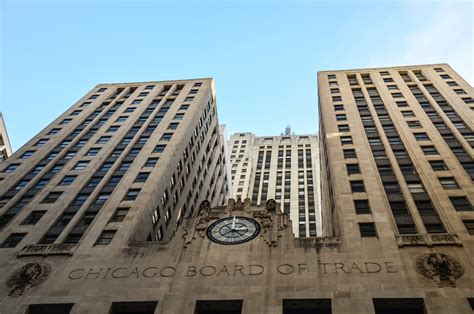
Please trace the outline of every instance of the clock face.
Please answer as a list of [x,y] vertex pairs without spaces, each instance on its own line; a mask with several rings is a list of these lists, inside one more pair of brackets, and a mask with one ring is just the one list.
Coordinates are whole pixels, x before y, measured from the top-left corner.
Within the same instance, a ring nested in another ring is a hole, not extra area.
[[242,217],[235,217],[235,216],[218,220],[211,225],[207,230],[207,235],[210,240],[216,243],[227,245],[231,245],[240,244],[251,240],[257,236],[260,231],[260,227],[259,223],[254,220],[250,218]]

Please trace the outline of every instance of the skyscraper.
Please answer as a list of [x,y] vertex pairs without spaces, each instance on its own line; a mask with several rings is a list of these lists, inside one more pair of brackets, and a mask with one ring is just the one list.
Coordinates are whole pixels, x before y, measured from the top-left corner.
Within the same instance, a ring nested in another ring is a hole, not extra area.
[[472,87],[447,64],[335,71],[325,71],[318,74],[322,168],[323,217],[324,235],[339,235],[349,243],[360,246],[363,242],[348,240],[377,236],[388,241],[395,239],[400,247],[410,245],[458,244],[464,241],[470,241],[474,230],[474,184],[474,150],[474,104]]
[[25,251],[48,250],[60,244],[69,244],[70,250],[78,248],[78,243],[87,247],[94,245],[122,245],[123,241],[168,240],[185,217],[194,214],[195,204],[207,198],[214,206],[224,204],[228,193],[224,144],[219,129],[212,78],[190,80],[98,85],[15,153],[9,160],[0,166],[0,210],[1,246],[6,247],[26,246]]
[[3,116],[0,111],[0,164],[4,161],[12,154],[12,150],[9,139],[5,123],[3,119]]
[[321,223],[319,179],[320,175],[319,164],[319,144],[317,135],[292,135],[289,125],[285,130],[285,135],[277,136],[257,137],[251,133],[237,133],[232,135],[229,140],[229,147],[234,197],[249,198],[255,204],[264,204],[268,198],[274,199],[281,204],[281,209],[291,216],[293,231],[297,237],[314,237],[321,234]]

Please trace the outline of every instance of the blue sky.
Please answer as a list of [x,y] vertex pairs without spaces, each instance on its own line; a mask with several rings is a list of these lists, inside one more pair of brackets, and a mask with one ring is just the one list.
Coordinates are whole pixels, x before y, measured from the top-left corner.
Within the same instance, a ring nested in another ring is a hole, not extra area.
[[210,77],[215,79],[219,120],[228,126],[228,134],[246,130],[261,135],[279,135],[289,123],[297,134],[316,133],[318,129],[316,71],[369,67],[448,62],[473,85],[473,4],[469,1],[227,1],[44,1],[0,0],[0,96],[0,109],[3,113],[13,148],[17,149],[98,83],[145,81]]

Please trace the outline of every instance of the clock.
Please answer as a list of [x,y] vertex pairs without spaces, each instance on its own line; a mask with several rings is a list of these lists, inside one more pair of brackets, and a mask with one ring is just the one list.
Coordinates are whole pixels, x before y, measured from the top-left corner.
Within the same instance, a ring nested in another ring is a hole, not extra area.
[[260,233],[260,226],[258,222],[253,219],[245,217],[238,217],[234,216],[218,220],[211,225],[207,230],[207,237],[212,241],[219,244],[228,245],[234,245],[244,243],[253,239]]

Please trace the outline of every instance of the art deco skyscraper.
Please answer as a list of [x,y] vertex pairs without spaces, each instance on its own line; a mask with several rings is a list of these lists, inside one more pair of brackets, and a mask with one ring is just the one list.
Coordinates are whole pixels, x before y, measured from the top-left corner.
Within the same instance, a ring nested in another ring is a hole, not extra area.
[[56,244],[69,244],[72,250],[78,242],[89,247],[93,245],[120,245],[125,241],[168,240],[185,217],[193,214],[196,205],[207,198],[214,206],[224,204],[228,193],[224,144],[219,129],[212,78],[187,80],[117,84],[100,84],[16,152],[11,158],[0,166],[0,242],[3,247],[24,247],[20,254],[31,254],[51,249]]
[[248,198],[255,204],[265,204],[266,199],[274,199],[281,204],[280,208],[290,215],[293,226],[293,231],[297,237],[314,237],[321,234],[320,192],[319,183],[320,172],[319,167],[319,144],[317,135],[292,135],[288,127],[283,136],[256,137],[253,133],[237,133],[231,136],[228,143],[229,147],[233,187],[233,193],[235,197],[239,196],[243,199]]
[[321,142],[323,210],[324,235],[339,235],[349,244],[360,245],[356,239],[377,236],[388,241],[395,238],[399,246],[414,245],[460,244],[471,239],[474,229],[474,160],[474,103],[472,87],[447,64],[318,72]]

